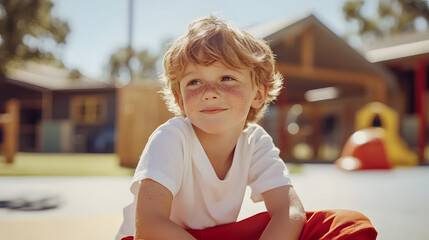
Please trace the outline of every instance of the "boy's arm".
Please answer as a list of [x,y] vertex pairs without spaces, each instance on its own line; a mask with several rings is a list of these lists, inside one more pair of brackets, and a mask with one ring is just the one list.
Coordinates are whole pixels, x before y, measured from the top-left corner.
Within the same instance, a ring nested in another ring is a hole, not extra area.
[[169,190],[159,183],[149,179],[141,180],[137,201],[135,224],[135,239],[138,240],[143,239],[147,240],[158,239],[195,239],[185,230],[170,220],[171,207],[173,196]]
[[266,207],[271,218],[260,239],[268,239],[272,240],[277,239],[287,240],[291,239],[295,240],[299,239],[302,229],[306,222],[306,214],[298,196],[292,186],[286,185],[267,191],[262,194]]

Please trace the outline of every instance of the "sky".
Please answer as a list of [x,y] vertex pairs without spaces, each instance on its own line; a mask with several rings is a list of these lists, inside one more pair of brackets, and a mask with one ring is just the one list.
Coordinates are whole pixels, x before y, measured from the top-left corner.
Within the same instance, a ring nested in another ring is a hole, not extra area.
[[[134,0],[134,21],[132,45],[136,50],[146,49],[155,54],[160,53],[165,43],[179,36],[185,32],[189,23],[195,19],[213,14],[232,23],[236,26],[245,29],[260,24],[283,19],[298,19],[306,16],[310,13],[314,15],[337,35],[342,35],[347,32],[350,27],[343,18],[342,7],[346,0],[210,0]],[[77,69],[83,74],[89,77],[99,79],[105,79],[107,75],[107,67],[110,55],[117,49],[128,45],[128,16],[129,0],[51,0],[54,4],[52,15],[67,21],[71,30],[66,40],[66,44],[55,49],[55,55],[62,60],[65,66],[70,69]]]

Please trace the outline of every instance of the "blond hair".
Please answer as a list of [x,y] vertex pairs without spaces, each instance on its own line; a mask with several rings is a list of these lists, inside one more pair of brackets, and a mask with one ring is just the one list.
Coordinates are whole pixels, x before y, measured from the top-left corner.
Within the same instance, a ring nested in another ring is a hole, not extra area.
[[283,84],[283,78],[280,73],[276,73],[274,68],[275,64],[274,56],[268,44],[263,40],[256,39],[248,33],[229,24],[213,16],[208,17],[196,20],[189,25],[188,31],[173,42],[164,56],[163,62],[164,72],[161,78],[164,84],[163,90],[161,92],[169,110],[179,116],[186,116],[179,107],[176,101],[176,96],[180,96],[180,90],[179,81],[183,74],[185,67],[189,64],[198,64],[206,66],[218,61],[231,68],[242,69],[250,69],[251,73],[252,83],[257,85],[262,84],[266,86],[268,90],[265,102],[259,109],[250,108],[246,122],[256,122],[262,117],[269,103],[275,100],[278,95]]

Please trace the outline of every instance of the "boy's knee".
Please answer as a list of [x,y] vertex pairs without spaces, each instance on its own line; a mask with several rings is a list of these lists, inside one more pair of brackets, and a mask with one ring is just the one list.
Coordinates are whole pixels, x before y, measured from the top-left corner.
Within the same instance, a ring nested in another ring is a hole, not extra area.
[[328,210],[317,212],[316,213],[322,214],[318,218],[319,221],[323,221],[324,224],[330,224],[332,228],[341,228],[339,229],[348,228],[355,228],[360,226],[364,228],[368,228],[373,227],[368,217],[358,211],[338,209],[339,210]]
[[356,220],[369,221],[369,219],[363,214],[357,211],[351,210],[339,209],[335,209],[333,210],[326,210],[311,212],[307,212],[307,219],[310,220],[322,220],[322,218],[324,222],[327,220],[333,220],[352,221]]
[[[311,239],[375,239],[377,233],[370,221],[365,215],[357,211],[351,210],[322,210],[324,211],[307,212],[307,223],[305,227],[301,238],[302,240]],[[361,236],[371,236],[367,238],[355,238]]]
[[329,214],[339,220],[340,219],[345,222],[349,222],[364,221],[369,221],[368,217],[361,213],[357,211],[351,210],[339,209],[337,210],[328,210]]

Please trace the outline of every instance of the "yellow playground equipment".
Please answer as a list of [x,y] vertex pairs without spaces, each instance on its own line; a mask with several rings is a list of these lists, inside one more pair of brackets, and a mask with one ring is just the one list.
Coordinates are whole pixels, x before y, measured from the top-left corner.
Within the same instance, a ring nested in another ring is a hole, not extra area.
[[372,128],[374,119],[378,117],[380,119],[382,131],[378,131],[381,139],[383,140],[387,158],[392,166],[414,166],[418,164],[418,158],[417,154],[410,150],[399,134],[399,115],[396,111],[384,104],[377,102],[372,102],[367,104],[358,111],[356,115],[356,131],[369,128]]

